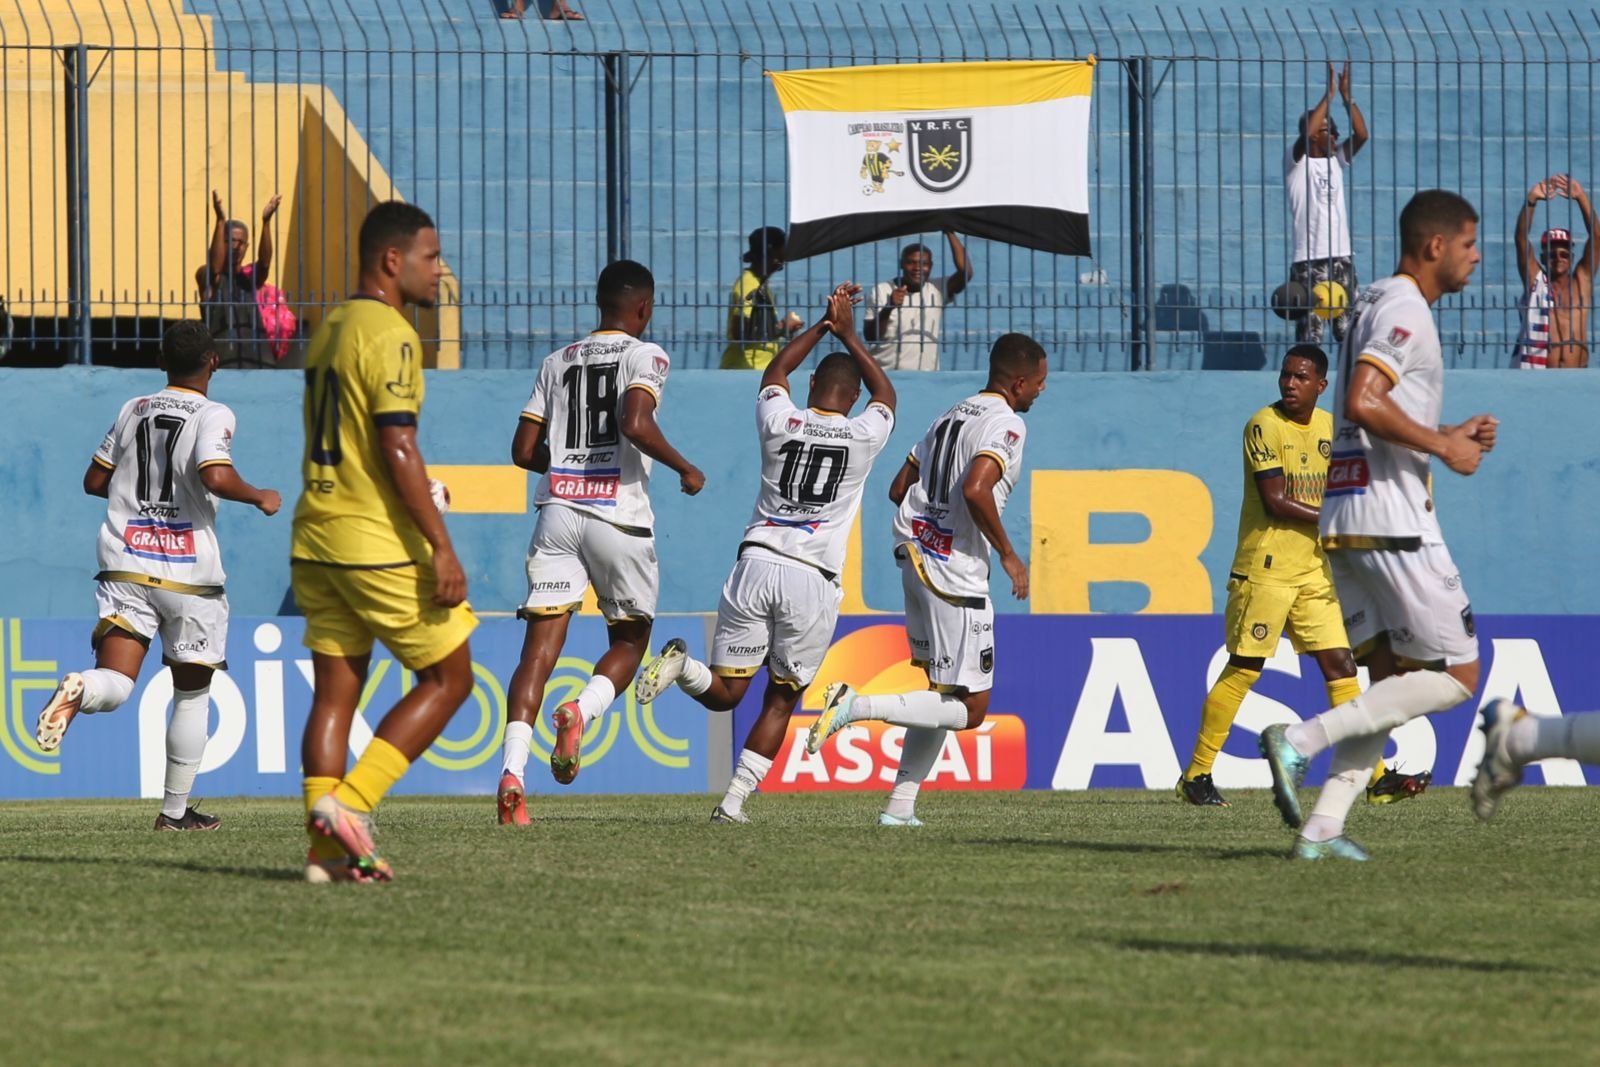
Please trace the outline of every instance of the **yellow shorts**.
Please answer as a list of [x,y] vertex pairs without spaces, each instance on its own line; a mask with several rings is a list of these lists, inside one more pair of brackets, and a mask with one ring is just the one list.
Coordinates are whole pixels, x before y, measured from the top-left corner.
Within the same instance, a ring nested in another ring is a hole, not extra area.
[[1295,651],[1301,653],[1349,647],[1340,606],[1331,581],[1325,573],[1301,584],[1284,586],[1256,583],[1247,578],[1231,577],[1225,615],[1227,648],[1231,654],[1249,658],[1270,658],[1276,654],[1281,634],[1287,630]]
[[430,601],[435,579],[430,564],[378,569],[360,569],[296,562],[291,567],[292,592],[306,622],[303,644],[314,652],[340,656],[359,656],[370,653],[376,637],[405,668],[415,671],[438,663],[460,646],[477,626],[476,617],[466,602],[453,608],[441,608]]

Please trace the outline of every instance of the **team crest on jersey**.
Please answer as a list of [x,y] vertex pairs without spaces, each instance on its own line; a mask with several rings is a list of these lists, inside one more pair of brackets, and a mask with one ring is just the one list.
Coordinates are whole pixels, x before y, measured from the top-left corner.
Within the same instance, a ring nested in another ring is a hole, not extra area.
[[803,418],[799,416],[791,416],[787,419],[786,426],[786,431],[792,434],[798,433],[804,424]]
[[1331,442],[1325,439],[1318,441],[1318,451],[1321,457],[1327,460],[1331,455]]
[[1411,331],[1400,327],[1393,327],[1389,333],[1388,338],[1388,343],[1397,348],[1402,346],[1411,338]]
[[948,192],[961,184],[970,171],[971,118],[907,119],[907,129],[913,176],[923,188],[936,193]]
[[141,417],[146,414],[150,406],[148,398],[141,398],[135,402],[134,411],[135,416]]
[[1021,439],[1021,435],[1017,432],[1007,430],[1004,436],[1004,443],[1007,449],[1014,449],[1016,445]]
[[670,362],[668,358],[664,356],[654,356],[652,358],[655,371],[658,375],[665,376],[668,372],[670,368]]

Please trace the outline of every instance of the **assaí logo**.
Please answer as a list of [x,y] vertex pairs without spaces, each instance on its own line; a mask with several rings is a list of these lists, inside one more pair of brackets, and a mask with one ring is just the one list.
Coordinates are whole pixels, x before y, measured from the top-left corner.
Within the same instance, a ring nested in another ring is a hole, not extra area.
[[[876,790],[892,785],[899,763],[905,729],[878,722],[850,724],[829,740],[816,755],[807,754],[804,740],[815,715],[795,715],[774,764],[777,773],[767,776],[762,787],[765,792]],[[926,788],[960,790],[1011,790],[1023,788],[1026,777],[1026,733],[1021,717],[990,712],[978,730],[950,732],[925,784]],[[903,625],[874,625],[851,633],[831,646],[802,705],[806,711],[819,712],[826,682],[845,681],[866,696],[926,689],[927,675],[910,663],[910,650]]]

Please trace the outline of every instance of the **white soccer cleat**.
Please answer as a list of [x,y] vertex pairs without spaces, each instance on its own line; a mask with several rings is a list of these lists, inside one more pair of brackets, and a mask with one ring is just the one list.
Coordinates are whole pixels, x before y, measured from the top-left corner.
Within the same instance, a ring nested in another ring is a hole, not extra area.
[[51,699],[40,713],[36,728],[36,741],[41,751],[50,752],[58,748],[71,721],[79,712],[85,686],[82,674],[71,672],[63,676]]
[[1528,712],[1508,699],[1495,699],[1484,708],[1482,728],[1485,736],[1484,755],[1472,781],[1471,794],[1474,812],[1480,820],[1488,821],[1492,818],[1502,797],[1522,781],[1523,766],[1513,760],[1506,747],[1512,724],[1526,716]]
[[824,709],[811,726],[807,735],[806,748],[809,754],[817,753],[828,738],[853,721],[852,712],[856,694],[846,682],[834,682],[826,687],[824,695]]
[[896,816],[886,811],[879,813],[878,825],[885,827],[921,827],[925,824],[914,815],[904,817]]
[[687,645],[681,638],[673,638],[665,644],[657,658],[641,670],[635,682],[635,698],[638,703],[649,703],[654,701],[682,675],[687,659]]

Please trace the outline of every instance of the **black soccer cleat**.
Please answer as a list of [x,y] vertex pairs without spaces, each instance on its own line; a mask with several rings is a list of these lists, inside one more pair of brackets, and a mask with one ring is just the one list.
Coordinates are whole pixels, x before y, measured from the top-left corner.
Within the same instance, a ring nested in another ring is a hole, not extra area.
[[220,825],[220,818],[199,812],[194,807],[189,806],[182,817],[173,818],[163,813],[158,814],[153,828],[158,831],[215,831]]
[[1177,798],[1195,806],[1230,806],[1217,790],[1211,773],[1196,776],[1193,780],[1181,776],[1175,788]]
[[1424,771],[1418,774],[1408,774],[1388,768],[1377,782],[1369,785],[1366,790],[1367,803],[1374,805],[1386,804],[1416,797],[1423,793],[1431,783],[1431,771]]

